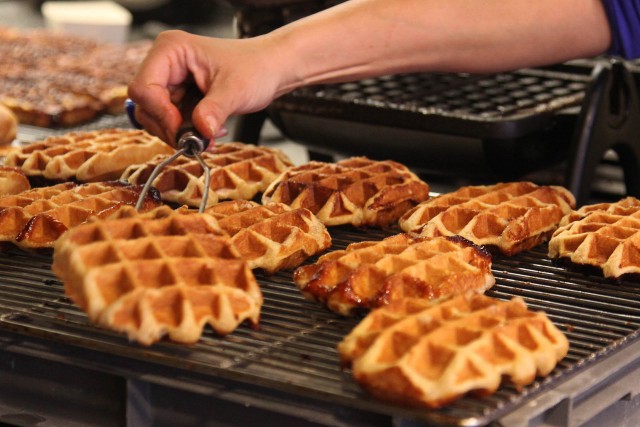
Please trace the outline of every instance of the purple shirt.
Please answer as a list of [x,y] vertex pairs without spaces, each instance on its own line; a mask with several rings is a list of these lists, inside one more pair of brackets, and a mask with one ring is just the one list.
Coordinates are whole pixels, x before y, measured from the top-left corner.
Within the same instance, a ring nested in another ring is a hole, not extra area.
[[603,0],[603,4],[605,8],[609,21],[612,35],[612,43],[608,53],[614,55],[621,56],[628,59],[640,58],[640,0]]

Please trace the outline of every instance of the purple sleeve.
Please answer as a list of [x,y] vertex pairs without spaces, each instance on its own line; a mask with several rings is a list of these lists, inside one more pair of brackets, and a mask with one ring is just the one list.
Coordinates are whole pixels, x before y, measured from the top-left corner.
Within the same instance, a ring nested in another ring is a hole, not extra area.
[[640,58],[640,0],[603,0],[603,4],[605,8],[610,24],[612,36],[612,43],[608,52],[609,54],[621,56],[628,59],[636,58]]

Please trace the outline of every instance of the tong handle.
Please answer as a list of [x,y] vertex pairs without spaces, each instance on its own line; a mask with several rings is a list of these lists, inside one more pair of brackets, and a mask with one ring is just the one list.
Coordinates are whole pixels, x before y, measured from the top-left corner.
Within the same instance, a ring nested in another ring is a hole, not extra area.
[[186,85],[185,93],[179,106],[183,122],[176,136],[176,143],[178,148],[185,150],[185,155],[189,157],[195,157],[195,154],[203,152],[209,145],[209,139],[205,139],[194,127],[192,121],[193,110],[203,97],[203,95],[195,83],[191,82]]
[[[195,84],[191,82],[186,85],[186,90],[179,108],[183,121],[182,125],[176,135],[176,142],[178,149],[174,154],[157,165],[153,170],[142,189],[135,207],[138,211],[143,207],[145,198],[149,191],[153,182],[165,167],[182,155],[193,158],[195,157],[201,166],[205,177],[203,196],[200,205],[199,212],[203,213],[207,205],[210,185],[210,170],[200,154],[208,147],[210,140],[204,138],[195,128],[192,123],[192,116],[194,108],[203,96]],[[135,112],[136,104],[128,98],[125,102],[126,111],[133,126],[137,128],[142,128],[135,117]]]
[[187,126],[181,128],[176,136],[178,149],[184,150],[184,155],[188,157],[195,157],[195,155],[203,152],[209,146],[209,140],[204,138],[193,126]]
[[[193,126],[191,118],[195,107],[202,97],[202,94],[195,84],[189,84],[182,101],[179,107],[183,121],[181,126],[176,135],[176,143],[179,150],[184,149],[184,155],[190,157],[194,157],[196,153],[200,153],[207,149],[210,140],[203,137]],[[129,120],[133,127],[137,129],[142,129],[141,125],[135,117],[136,103],[128,97],[125,101],[125,110]]]

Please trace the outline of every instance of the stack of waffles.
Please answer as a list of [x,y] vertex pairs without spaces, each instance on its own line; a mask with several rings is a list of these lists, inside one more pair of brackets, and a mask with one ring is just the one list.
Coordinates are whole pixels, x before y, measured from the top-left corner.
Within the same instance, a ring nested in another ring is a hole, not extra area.
[[229,234],[233,243],[238,250],[242,258],[247,261],[250,268],[259,268],[271,273],[284,269],[296,267],[309,257],[328,248],[331,244],[331,238],[325,226],[308,209],[292,209],[282,204],[273,203],[263,206],[251,201],[226,201],[207,208],[206,213],[216,218],[221,229]]
[[530,249],[546,241],[556,229],[561,219],[575,207],[575,199],[568,190],[557,186],[538,186],[529,182],[515,182],[484,186],[470,186],[426,201],[404,214],[399,222],[401,228],[406,231],[416,232],[424,236],[448,236],[459,235],[479,245],[498,250],[506,255],[513,255],[521,251]]
[[0,197],[10,195],[14,195],[30,189],[30,184],[24,172],[17,168],[4,166],[0,166]]
[[262,295],[254,276],[245,261],[241,259],[229,237],[210,215],[173,210],[164,206],[143,215],[132,209],[121,209],[117,215],[106,220],[96,218],[67,232],[55,245],[53,271],[64,283],[66,292],[74,302],[84,309],[92,321],[113,330],[126,333],[130,339],[148,346],[166,335],[172,340],[183,343],[193,343],[199,339],[206,323],[222,336],[229,333],[245,320],[257,326],[262,302]]
[[74,36],[45,30],[18,30],[10,28],[0,28],[0,102],[10,108],[23,124],[31,124],[44,127],[71,126],[90,120],[103,113],[122,113],[127,85],[150,47],[151,42],[140,42],[127,45],[112,45],[99,43]]
[[618,278],[624,275],[631,274],[635,275],[640,274],[640,200],[632,197],[628,197],[615,203],[606,203],[584,206],[563,218],[561,225],[552,237],[549,243],[549,257],[554,258],[565,258],[576,264],[598,267],[602,270],[605,277]]
[[[12,243],[23,249],[31,250],[51,248],[59,237],[69,229],[85,222],[90,217],[106,217],[126,205],[135,205],[140,195],[141,187],[115,181],[80,185],[64,183],[48,187],[35,188],[18,194],[0,197],[0,242]],[[159,205],[160,201],[156,193],[150,193],[143,203],[142,210],[148,210]]]
[[335,251],[321,256],[315,264],[299,267],[294,273],[294,281],[305,297],[325,304],[330,309],[345,316],[357,311],[380,306],[407,297],[433,299],[463,293],[468,291],[483,292],[495,283],[491,270],[491,257],[486,251],[463,238],[457,237],[412,237],[406,234],[399,234],[377,242],[352,243],[344,250]]
[[305,208],[310,210],[327,226],[350,224],[357,226],[384,226],[394,223],[403,213],[429,197],[429,186],[422,181],[405,166],[393,161],[376,161],[361,157],[354,157],[335,163],[311,162],[288,170],[269,186],[262,198],[263,203],[274,202],[283,203],[294,208]]
[[159,139],[141,130],[113,129],[103,129],[94,131],[73,132],[60,136],[55,136],[22,147],[9,153],[5,160],[7,166],[19,167],[29,177],[39,177],[56,182],[72,180],[83,182],[92,182],[118,179],[126,168],[133,163],[141,163],[161,154],[170,154],[174,150]]
[[[293,165],[285,154],[277,149],[234,142],[216,144],[201,155],[211,172],[211,180],[209,189],[205,189],[205,176],[201,166],[197,160],[183,156],[166,166],[152,183],[159,191],[163,200],[178,204],[199,207],[205,190],[209,192],[208,205],[216,204],[220,200],[238,199],[249,200],[261,192],[286,169]],[[143,164],[129,166],[121,178],[135,184],[142,184],[146,183],[155,167],[169,156],[161,155]]]
[[356,381],[372,394],[382,399],[398,403],[435,408],[450,402],[470,392],[485,396],[495,392],[505,376],[518,388],[531,383],[537,375],[547,376],[568,352],[568,341],[543,312],[530,312],[521,298],[515,298],[510,301],[501,301],[478,294],[468,294],[433,303],[422,299],[404,299],[373,311],[339,344],[338,348],[343,365],[352,365],[352,372]]

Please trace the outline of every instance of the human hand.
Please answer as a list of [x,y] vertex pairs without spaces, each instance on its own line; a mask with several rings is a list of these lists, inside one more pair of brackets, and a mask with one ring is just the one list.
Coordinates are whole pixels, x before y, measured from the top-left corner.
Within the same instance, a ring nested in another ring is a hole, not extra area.
[[[224,131],[224,123],[230,115],[254,112],[264,108],[282,91],[286,68],[281,67],[282,63],[274,57],[277,50],[267,38],[261,37],[250,39],[220,39],[204,37],[173,30],[161,33],[129,86],[129,96],[136,104],[136,119],[147,131],[159,137],[174,147],[176,134],[184,121],[190,121],[203,137],[212,141]],[[193,110],[191,117],[182,117],[180,107],[189,84],[195,84],[203,96]]]

